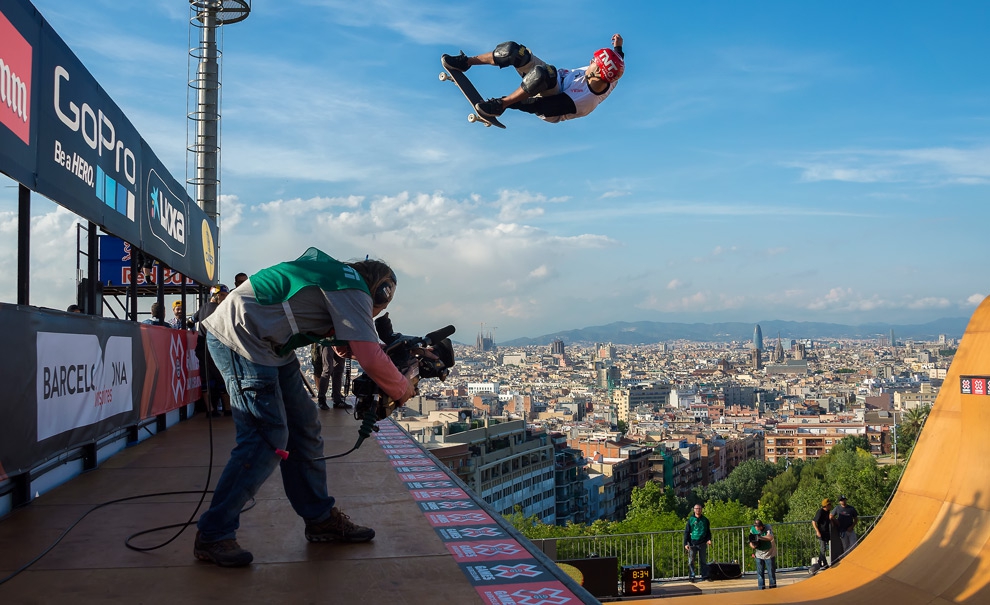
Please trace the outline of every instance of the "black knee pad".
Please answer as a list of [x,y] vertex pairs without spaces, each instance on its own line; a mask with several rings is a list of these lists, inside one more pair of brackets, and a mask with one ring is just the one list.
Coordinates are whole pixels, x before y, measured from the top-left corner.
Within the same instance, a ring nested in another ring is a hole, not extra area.
[[557,71],[555,67],[551,65],[539,65],[530,71],[523,77],[521,87],[530,95],[535,95],[552,88],[557,85]]
[[503,68],[511,66],[518,68],[523,66],[529,62],[532,56],[528,48],[512,41],[507,41],[498,45],[493,52],[494,63],[499,67]]

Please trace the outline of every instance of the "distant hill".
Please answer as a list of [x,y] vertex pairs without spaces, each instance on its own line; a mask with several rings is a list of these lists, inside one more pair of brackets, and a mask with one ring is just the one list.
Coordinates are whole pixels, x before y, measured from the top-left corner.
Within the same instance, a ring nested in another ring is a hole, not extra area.
[[751,341],[755,325],[761,325],[766,349],[773,346],[779,333],[783,340],[840,338],[866,339],[888,334],[892,328],[897,340],[931,341],[937,339],[939,333],[958,340],[964,332],[969,318],[944,318],[923,324],[903,325],[872,323],[855,326],[830,323],[770,320],[751,323],[737,322],[715,323],[676,323],[643,321],[639,322],[616,322],[605,325],[552,333],[534,338],[520,338],[496,344],[503,346],[547,345],[558,339],[566,343],[583,343],[610,342],[616,344],[648,344],[678,340],[709,342]]

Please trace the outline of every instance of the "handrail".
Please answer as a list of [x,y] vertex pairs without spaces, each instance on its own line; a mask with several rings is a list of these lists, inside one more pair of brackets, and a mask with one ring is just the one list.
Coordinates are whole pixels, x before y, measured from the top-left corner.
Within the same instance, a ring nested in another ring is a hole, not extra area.
[[[531,540],[535,545],[556,560],[580,559],[594,557],[617,557],[619,566],[650,563],[654,581],[670,581],[688,577],[687,552],[684,548],[682,529],[659,532],[566,537]],[[809,521],[771,523],[778,544],[777,570],[807,569],[811,564],[811,559],[819,554],[818,540]],[[755,567],[746,538],[751,528],[747,526],[712,528],[712,543],[707,552],[708,562],[730,562],[739,564],[742,573],[754,573]],[[864,532],[857,537],[861,540],[873,525],[874,517],[861,517],[857,527]]]

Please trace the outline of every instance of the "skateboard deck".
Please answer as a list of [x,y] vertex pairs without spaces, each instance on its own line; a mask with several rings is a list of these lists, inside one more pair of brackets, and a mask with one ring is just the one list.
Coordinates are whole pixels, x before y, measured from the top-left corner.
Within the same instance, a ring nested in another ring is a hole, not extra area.
[[473,84],[468,78],[464,72],[452,69],[446,69],[445,65],[445,70],[439,74],[440,81],[448,81],[454,83],[460,90],[468,100],[472,108],[472,113],[468,115],[468,121],[472,123],[481,123],[487,126],[495,126],[504,129],[507,127],[495,118],[488,118],[481,115],[475,109],[475,104],[484,100]]

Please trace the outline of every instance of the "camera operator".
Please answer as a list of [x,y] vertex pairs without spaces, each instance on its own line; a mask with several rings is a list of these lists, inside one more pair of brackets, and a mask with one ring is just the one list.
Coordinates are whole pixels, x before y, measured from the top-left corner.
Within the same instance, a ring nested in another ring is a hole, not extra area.
[[401,404],[415,394],[415,385],[398,370],[381,349],[373,320],[393,300],[397,277],[387,264],[375,260],[341,263],[313,247],[298,259],[261,270],[232,292],[205,321],[208,347],[228,386],[236,431],[236,444],[216,487],[211,506],[199,519],[193,555],[225,567],[247,566],[254,558],[235,541],[240,512],[279,463],[285,492],[295,512],[305,520],[305,538],[312,542],[366,542],[374,538],[375,530],[352,523],[328,494],[325,461],[315,460],[324,454],[317,408],[306,392],[295,348],[323,339],[346,347],[370,377],[391,397]]

